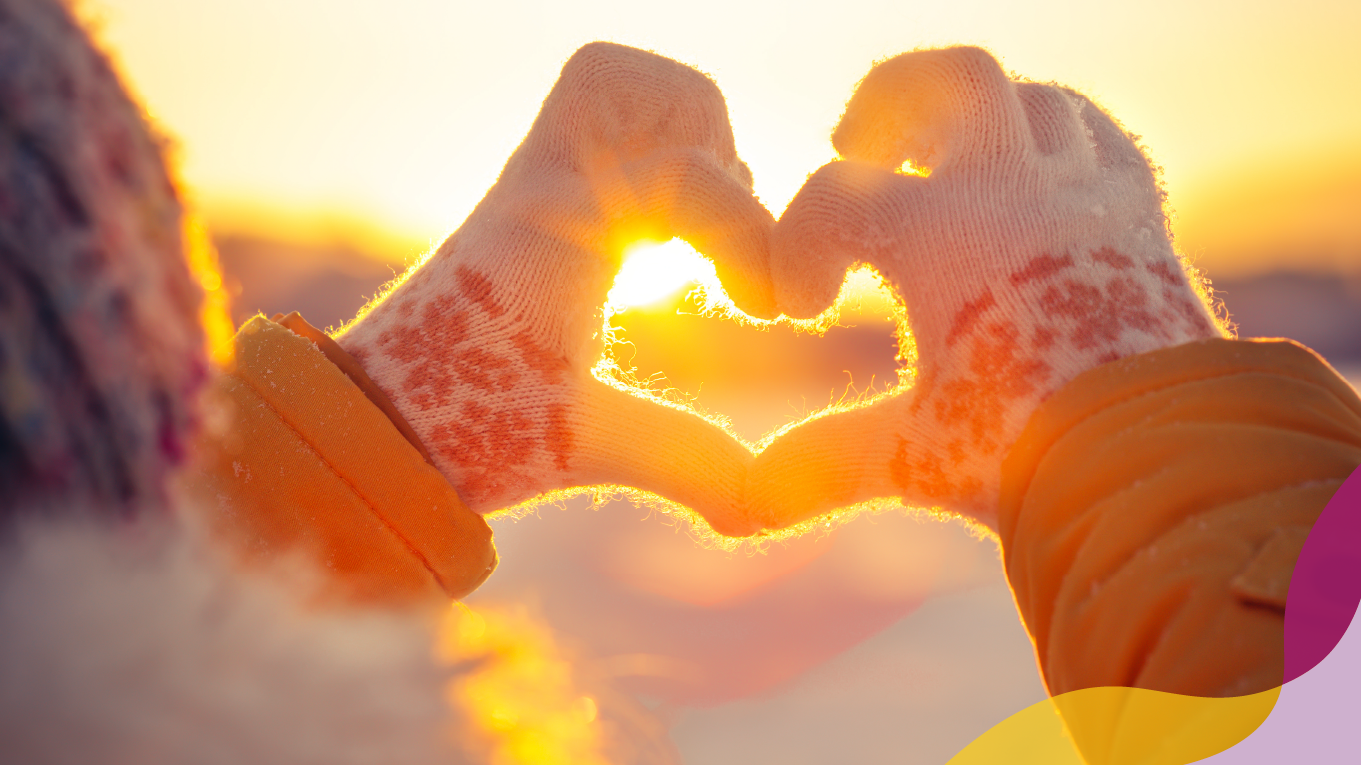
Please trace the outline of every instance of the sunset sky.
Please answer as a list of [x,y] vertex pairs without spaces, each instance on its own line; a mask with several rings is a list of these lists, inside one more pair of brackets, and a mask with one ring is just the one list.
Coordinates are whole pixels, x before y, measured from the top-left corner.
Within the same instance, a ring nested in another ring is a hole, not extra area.
[[[1137,134],[1164,172],[1180,246],[1213,277],[1246,275],[1275,268],[1361,269],[1361,1],[1155,0],[1122,4],[1069,0],[866,0],[521,2],[496,0],[73,0],[162,131],[174,139],[180,176],[213,230],[301,240],[342,239],[389,262],[412,258],[441,240],[468,215],[525,134],[566,59],[587,41],[608,40],[654,50],[711,74],[727,98],[739,152],[753,170],[757,192],[773,213],[780,213],[810,173],[835,156],[828,139],[854,87],[876,61],[919,47],[982,44],[1019,77],[1068,84],[1088,94]],[[929,524],[899,513],[864,517],[835,531],[745,558],[701,547],[666,519],[622,501],[588,513],[584,499],[566,513],[547,508],[530,522],[495,519],[501,568],[470,604],[540,603],[547,623],[601,657],[659,657],[702,668],[700,689],[639,673],[649,697],[700,707],[674,729],[679,746],[693,762],[889,761],[886,750],[941,761],[997,721],[1045,695],[993,546],[972,538],[959,525]],[[818,338],[782,326],[765,333],[667,307],[633,312],[624,363],[666,382],[709,411],[732,416],[734,430],[751,441],[828,403],[898,380],[887,311]],[[317,264],[279,264],[261,247],[252,281],[281,289],[242,300],[247,311],[297,309],[292,279]],[[338,291],[360,301],[357,277]]]
[[1019,76],[1069,84],[1093,96],[1142,138],[1164,171],[1185,248],[1215,273],[1264,267],[1281,254],[1298,264],[1361,255],[1361,45],[1361,3],[1345,0],[1171,2],[1158,0],[1129,5],[1050,0],[1032,2],[881,0],[656,3],[605,1],[572,3],[309,0],[84,0],[80,5],[162,129],[177,138],[183,176],[210,219],[219,228],[293,229],[295,236],[332,226],[377,248],[418,249],[448,233],[469,212],[524,134],[565,59],[582,43],[601,38],[643,47],[696,66],[713,76],[727,96],[740,152],[754,170],[758,194],[778,213],[809,173],[833,156],[828,137],[854,85],[877,59],[922,46],[967,43],[985,45]]

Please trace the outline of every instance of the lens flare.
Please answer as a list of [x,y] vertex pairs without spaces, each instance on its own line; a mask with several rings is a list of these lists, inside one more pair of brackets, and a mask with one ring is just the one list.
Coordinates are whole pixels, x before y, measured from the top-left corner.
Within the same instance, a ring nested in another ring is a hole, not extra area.
[[625,251],[623,264],[608,295],[608,302],[618,312],[659,302],[694,284],[717,284],[717,276],[713,264],[698,253],[687,243],[678,238],[664,243],[643,241],[631,246]]
[[466,668],[448,687],[449,700],[459,709],[467,727],[461,736],[471,755],[496,765],[606,765],[603,730],[596,699],[582,693],[571,662],[559,648],[550,629],[538,619],[532,618],[523,606],[469,608],[457,602],[446,612],[436,653],[445,663]]

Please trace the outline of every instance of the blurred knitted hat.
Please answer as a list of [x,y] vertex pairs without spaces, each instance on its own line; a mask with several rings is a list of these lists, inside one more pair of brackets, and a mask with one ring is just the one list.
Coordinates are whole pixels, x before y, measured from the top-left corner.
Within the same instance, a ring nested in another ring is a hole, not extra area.
[[194,425],[194,399],[207,371],[197,307],[202,296],[184,261],[181,205],[155,138],[106,59],[94,46],[63,3],[53,0],[0,0],[0,522],[10,521],[21,508],[43,513],[76,508],[120,517],[164,505],[168,472],[181,461]]

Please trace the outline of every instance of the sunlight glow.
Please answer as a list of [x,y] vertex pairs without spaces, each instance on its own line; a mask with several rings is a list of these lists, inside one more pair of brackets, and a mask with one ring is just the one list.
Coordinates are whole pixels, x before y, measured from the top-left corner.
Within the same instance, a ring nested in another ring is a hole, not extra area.
[[596,699],[582,693],[568,658],[561,652],[548,626],[529,615],[524,606],[470,608],[457,602],[446,613],[437,650],[438,657],[449,665],[472,668],[452,681],[448,691],[450,701],[460,710],[469,728],[462,733],[472,755],[498,765],[606,765],[601,751],[603,737]]
[[200,318],[203,324],[209,358],[218,368],[225,368],[233,358],[235,328],[230,315],[231,294],[223,282],[218,254],[201,220],[190,211],[184,215],[182,233],[186,258],[191,274],[203,289],[203,299],[200,309]]
[[914,176],[924,178],[930,177],[931,173],[931,168],[917,165],[910,158],[902,163],[896,172],[900,174]]
[[691,284],[717,284],[717,276],[713,264],[702,256],[683,240],[673,239],[664,243],[642,241],[625,250],[623,264],[608,295],[608,301],[616,312],[652,304],[672,296]]

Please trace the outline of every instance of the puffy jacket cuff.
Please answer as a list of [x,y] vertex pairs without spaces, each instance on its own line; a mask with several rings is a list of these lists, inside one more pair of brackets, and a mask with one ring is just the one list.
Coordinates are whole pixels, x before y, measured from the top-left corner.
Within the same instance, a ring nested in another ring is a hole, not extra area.
[[203,479],[218,509],[214,524],[251,558],[270,560],[297,551],[314,557],[346,597],[362,601],[397,602],[434,596],[459,598],[476,588],[491,572],[497,561],[488,525],[468,508],[394,421],[312,340],[258,315],[237,332],[234,364],[216,382],[230,424],[204,448]]
[[1235,696],[1265,690],[1281,683],[1284,594],[1303,539],[1330,497],[1361,461],[1361,403],[1352,387],[1314,353],[1290,341],[1241,341],[1212,339],[1121,359],[1082,374],[1037,409],[1004,463],[998,525],[1007,573],[1051,693],[1101,686],[1138,687],[1197,696]]
[[1290,341],[1236,341],[1213,339],[1121,359],[1078,376],[1037,410],[1003,464],[999,525],[1006,571],[1047,685],[1071,738],[1088,763],[1143,762],[1155,752],[1169,761],[1188,762],[1212,755],[1246,737],[1270,713],[1283,679],[1285,595],[1305,538],[1330,498],[1361,461],[1361,398],[1316,354]]

